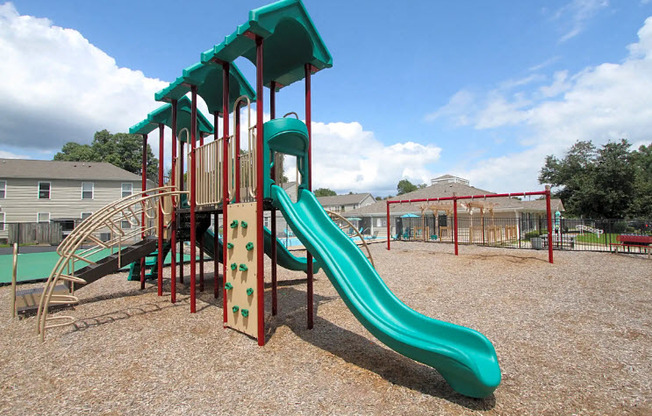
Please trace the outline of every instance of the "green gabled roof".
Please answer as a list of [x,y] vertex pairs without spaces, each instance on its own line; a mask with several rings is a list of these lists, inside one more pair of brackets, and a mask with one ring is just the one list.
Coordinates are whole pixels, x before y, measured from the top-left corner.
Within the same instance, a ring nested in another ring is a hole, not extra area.
[[[183,136],[180,134],[183,129],[187,129],[190,133],[191,121],[191,101],[187,96],[182,96],[177,103],[177,137],[184,142],[188,141],[186,133]],[[172,105],[168,103],[162,106],[150,113],[145,121],[156,126],[160,123],[172,128]],[[204,115],[197,109],[198,128],[200,132],[212,134],[214,130],[212,125]],[[199,139],[199,134],[196,138]]]
[[150,120],[146,118],[146,119],[130,127],[129,132],[131,134],[148,134],[159,126],[155,123],[150,122]]
[[[183,76],[178,78],[166,88],[155,94],[155,100],[169,102],[173,100],[179,100],[189,92],[191,85],[196,85],[198,94],[204,99],[211,114],[216,112],[223,113],[222,108],[222,91],[223,71],[221,65],[198,63],[183,70]],[[251,101],[255,100],[255,93],[253,89],[241,73],[235,64],[231,64],[229,72],[229,112],[231,112],[235,101],[241,96],[246,95]]]
[[332,58],[304,6],[300,0],[282,0],[275,3],[250,11],[248,22],[237,27],[235,32],[226,37],[224,41],[213,48],[203,53],[201,58],[203,63],[213,62],[232,62],[241,55],[256,64],[256,52],[255,41],[246,34],[248,33],[264,38],[263,52],[264,68],[264,84],[269,87],[271,81],[275,81],[283,86],[289,85],[304,78],[305,74],[304,64],[310,63],[317,70],[332,67]]

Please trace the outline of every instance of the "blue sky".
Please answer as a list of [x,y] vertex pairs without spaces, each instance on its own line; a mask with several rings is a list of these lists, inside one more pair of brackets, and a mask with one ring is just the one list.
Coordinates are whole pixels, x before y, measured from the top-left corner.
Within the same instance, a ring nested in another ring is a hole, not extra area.
[[[394,194],[397,181],[406,177],[417,184],[449,172],[470,179],[472,185],[492,191],[520,191],[541,189],[536,177],[546,154],[561,155],[574,141],[591,139],[598,145],[623,137],[638,145],[652,141],[652,32],[652,0],[477,1],[303,1],[334,58],[334,67],[316,74],[313,81],[313,99],[315,187],[326,186],[341,192],[370,191],[376,195]],[[246,19],[249,10],[269,3],[263,0],[177,2],[173,1],[29,1],[0,2],[0,54],[5,58],[0,65],[0,115],[0,157],[50,158],[67,141],[90,142],[96,130],[124,131],[158,106],[152,95],[180,75],[182,69],[197,62],[201,52],[220,42]],[[295,111],[303,113],[302,84],[294,84],[278,94],[279,113]],[[252,65],[237,61],[252,83]]]

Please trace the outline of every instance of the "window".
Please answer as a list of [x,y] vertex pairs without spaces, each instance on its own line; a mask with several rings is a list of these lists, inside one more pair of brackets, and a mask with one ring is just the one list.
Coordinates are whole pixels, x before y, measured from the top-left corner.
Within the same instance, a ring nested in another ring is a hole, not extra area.
[[133,194],[133,184],[131,183],[122,183],[121,186],[121,196],[122,198],[127,197]]
[[94,183],[92,182],[82,182],[82,194],[81,198],[84,199],[93,199],[94,195]]
[[51,186],[50,182],[39,182],[38,185],[38,199],[50,199],[50,190]]
[[121,228],[124,229],[131,229],[131,225],[130,221],[126,220],[122,220],[121,223]]
[[5,214],[4,212],[0,212],[0,231],[4,231],[5,229]]
[[83,212],[82,211],[81,216],[82,221],[86,219],[87,218],[93,214],[90,212]]
[[4,199],[6,196],[6,182],[5,180],[1,180],[0,183],[0,199]]
[[50,213],[48,212],[41,212],[37,213],[37,222],[40,223],[49,222],[50,220]]

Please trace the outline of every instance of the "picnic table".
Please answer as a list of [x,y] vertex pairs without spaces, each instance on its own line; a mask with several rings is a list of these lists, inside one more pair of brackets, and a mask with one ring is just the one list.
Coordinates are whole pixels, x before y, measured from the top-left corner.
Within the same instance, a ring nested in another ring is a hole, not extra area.
[[[638,248],[640,252],[646,251],[648,258],[650,257],[650,251],[652,248],[652,236],[641,235],[635,234],[622,234],[617,236],[617,243],[611,243],[610,248],[614,253],[618,252],[619,247],[627,248],[627,252],[631,252],[631,248]],[[616,247],[614,251],[613,249],[614,245]]]

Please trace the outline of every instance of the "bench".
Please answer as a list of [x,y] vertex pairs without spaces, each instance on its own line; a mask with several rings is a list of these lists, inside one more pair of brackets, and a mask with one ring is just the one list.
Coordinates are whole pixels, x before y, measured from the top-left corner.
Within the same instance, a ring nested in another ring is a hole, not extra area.
[[[610,250],[615,253],[617,253],[619,247],[627,248],[627,252],[631,252],[631,248],[638,248],[640,252],[646,251],[647,257],[650,258],[650,252],[652,248],[652,236],[638,235],[633,235],[623,234],[616,237],[617,243],[610,243]],[[614,251],[613,247],[616,247]]]

